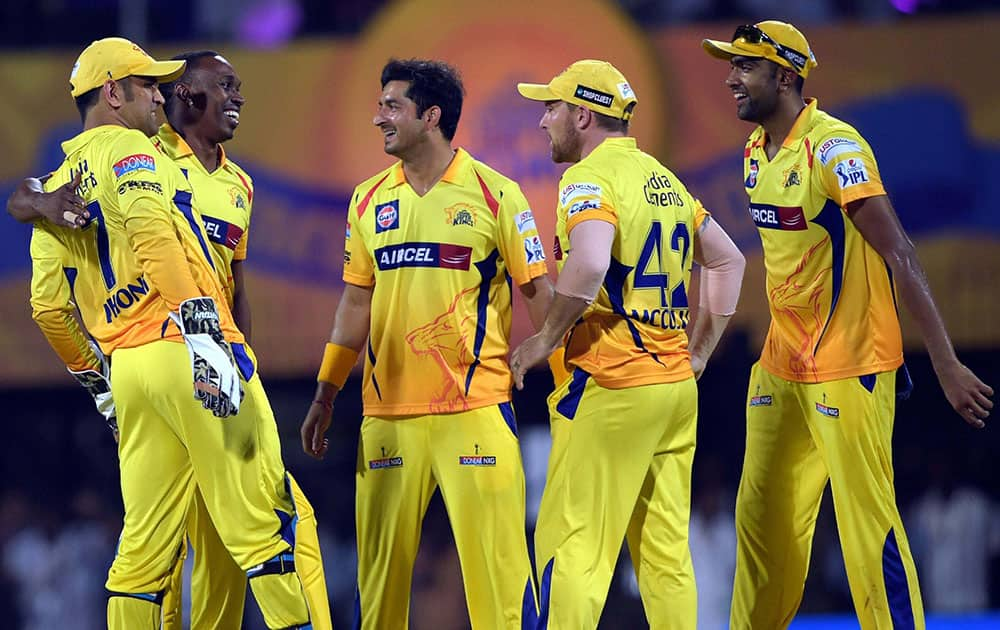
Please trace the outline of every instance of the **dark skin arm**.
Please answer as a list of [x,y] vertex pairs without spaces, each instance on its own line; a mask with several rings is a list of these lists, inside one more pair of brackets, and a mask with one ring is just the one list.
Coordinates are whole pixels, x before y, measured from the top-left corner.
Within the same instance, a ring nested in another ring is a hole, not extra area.
[[245,288],[244,279],[243,260],[234,260],[231,265],[231,269],[234,283],[233,302],[233,315],[235,323],[244,336],[248,344],[251,343],[251,331],[252,325],[250,307]]
[[75,192],[81,182],[81,173],[77,172],[71,181],[51,192],[44,192],[42,185],[46,179],[28,178],[22,181],[7,200],[6,210],[10,216],[21,223],[31,223],[43,218],[56,225],[75,228],[85,225],[89,217],[82,198]]
[[847,207],[847,213],[864,238],[883,257],[890,268],[902,302],[917,324],[940,384],[952,408],[970,425],[982,429],[993,405],[991,400],[994,391],[958,360],[942,319],[933,299],[924,271],[918,260],[914,247],[904,230],[887,196],[881,195],[851,202]]

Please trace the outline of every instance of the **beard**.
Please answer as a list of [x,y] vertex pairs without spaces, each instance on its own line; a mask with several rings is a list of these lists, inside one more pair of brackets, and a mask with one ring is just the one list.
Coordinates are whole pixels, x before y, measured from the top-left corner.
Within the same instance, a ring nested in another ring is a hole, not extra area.
[[576,162],[580,159],[582,143],[582,139],[579,133],[575,128],[570,127],[558,138],[554,137],[550,137],[551,147],[551,157],[554,163]]

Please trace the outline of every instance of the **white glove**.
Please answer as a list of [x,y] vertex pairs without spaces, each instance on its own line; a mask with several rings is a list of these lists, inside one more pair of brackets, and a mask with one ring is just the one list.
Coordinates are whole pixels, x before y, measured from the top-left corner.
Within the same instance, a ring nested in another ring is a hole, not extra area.
[[169,313],[171,320],[180,328],[191,358],[194,383],[194,397],[202,402],[203,406],[218,417],[222,418],[237,414],[243,393],[237,368],[229,345],[225,340],[221,330],[218,312],[213,299],[209,297],[187,299],[181,303],[178,313]]

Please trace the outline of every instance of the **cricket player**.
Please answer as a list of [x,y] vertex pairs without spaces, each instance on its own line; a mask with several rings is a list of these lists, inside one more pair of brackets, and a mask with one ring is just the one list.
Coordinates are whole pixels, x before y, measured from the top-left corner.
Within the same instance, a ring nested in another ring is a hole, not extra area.
[[981,429],[992,405],[993,390],[959,362],[936,307],[920,263],[884,189],[872,148],[856,129],[819,109],[817,100],[802,98],[803,83],[818,62],[803,33],[788,23],[769,21],[738,27],[730,41],[703,40],[706,52],[731,64],[725,83],[735,100],[737,117],[756,124],[744,148],[744,182],[750,213],[762,240],[771,323],[760,359],[752,368],[747,404],[747,442],[736,511],[737,557],[731,628],[785,628],[794,617],[802,597],[817,513],[824,488],[830,482],[850,589],[862,628],[924,628],[924,617],[917,576],[894,494],[891,439],[897,393],[909,393],[897,309],[897,295],[915,319],[947,399],[968,424]]
[[[691,469],[696,442],[697,380],[736,307],[746,261],[729,237],[671,171],[637,147],[627,130],[639,98],[621,72],[605,60],[577,60],[547,84],[518,83],[520,95],[545,104],[539,127],[550,137],[552,161],[571,163],[559,182],[555,252],[560,271],[553,301],[540,332],[526,340],[510,356],[516,385],[523,387],[523,375],[565,341],[565,359],[573,374],[548,397],[553,444],[535,534],[535,554],[540,593],[539,628],[570,630],[597,628],[623,538],[627,540],[650,628],[696,628],[696,589],[688,542]],[[700,309],[688,341],[690,317],[688,288],[693,260],[702,265]]]
[[335,398],[362,349],[365,354],[363,390],[364,410],[356,474],[359,616],[355,625],[366,630],[407,628],[412,574],[424,512],[436,488],[440,488],[448,512],[462,566],[467,604],[473,629],[532,628],[536,612],[534,586],[525,536],[525,492],[507,359],[513,285],[517,286],[537,327],[552,296],[543,250],[531,210],[517,184],[451,144],[460,115],[464,89],[456,71],[440,61],[392,60],[382,69],[381,94],[373,122],[382,134],[385,152],[401,160],[356,187],[349,207],[343,278],[346,283],[320,370],[315,398],[301,428],[305,452],[321,458],[329,448],[323,436],[330,424]]
[[109,628],[159,628],[160,604],[178,555],[196,483],[224,545],[243,570],[271,628],[309,627],[309,612],[295,568],[295,497],[280,460],[276,428],[256,371],[255,359],[229,313],[223,279],[200,217],[191,205],[191,189],[182,173],[147,140],[157,130],[156,110],[163,101],[156,81],[174,79],[184,71],[184,61],[156,62],[129,40],[110,38],[93,43],[82,53],[71,76],[71,90],[84,120],[84,132],[63,145],[68,158],[45,185],[56,191],[78,173],[81,184],[76,188],[90,216],[89,228],[75,233],[38,222],[34,232],[49,230],[71,251],[76,264],[71,286],[85,326],[106,353],[114,353],[111,388],[119,422],[121,480],[126,513],[121,541],[107,581]]

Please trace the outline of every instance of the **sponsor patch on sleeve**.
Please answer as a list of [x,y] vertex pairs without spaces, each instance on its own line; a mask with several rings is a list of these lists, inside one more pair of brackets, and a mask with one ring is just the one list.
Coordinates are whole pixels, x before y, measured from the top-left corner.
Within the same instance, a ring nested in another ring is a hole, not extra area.
[[545,261],[544,247],[543,246],[539,236],[535,235],[524,239],[524,246],[527,264],[532,264]]
[[156,172],[155,161],[152,156],[145,154],[133,154],[122,159],[114,164],[113,168],[116,178],[120,178],[129,173],[139,170],[146,170],[152,172]]
[[864,162],[861,158],[849,158],[838,163],[833,169],[838,178],[838,182],[841,189],[845,189],[856,185],[868,183],[870,179],[866,168]]
[[592,209],[599,209],[601,206],[600,201],[596,199],[587,199],[573,204],[568,210],[567,217],[571,217],[576,214],[585,210]]
[[835,158],[845,153],[857,153],[863,151],[862,147],[854,140],[847,138],[834,137],[827,140],[818,147],[817,152],[821,164],[825,166]]
[[571,183],[564,187],[560,193],[560,205],[565,207],[572,200],[582,196],[590,196],[601,197],[602,193],[602,189],[600,185],[592,183],[583,183]]
[[523,234],[527,231],[532,230],[536,230],[536,224],[531,210],[528,209],[518,214],[515,218],[515,222],[519,233]]

